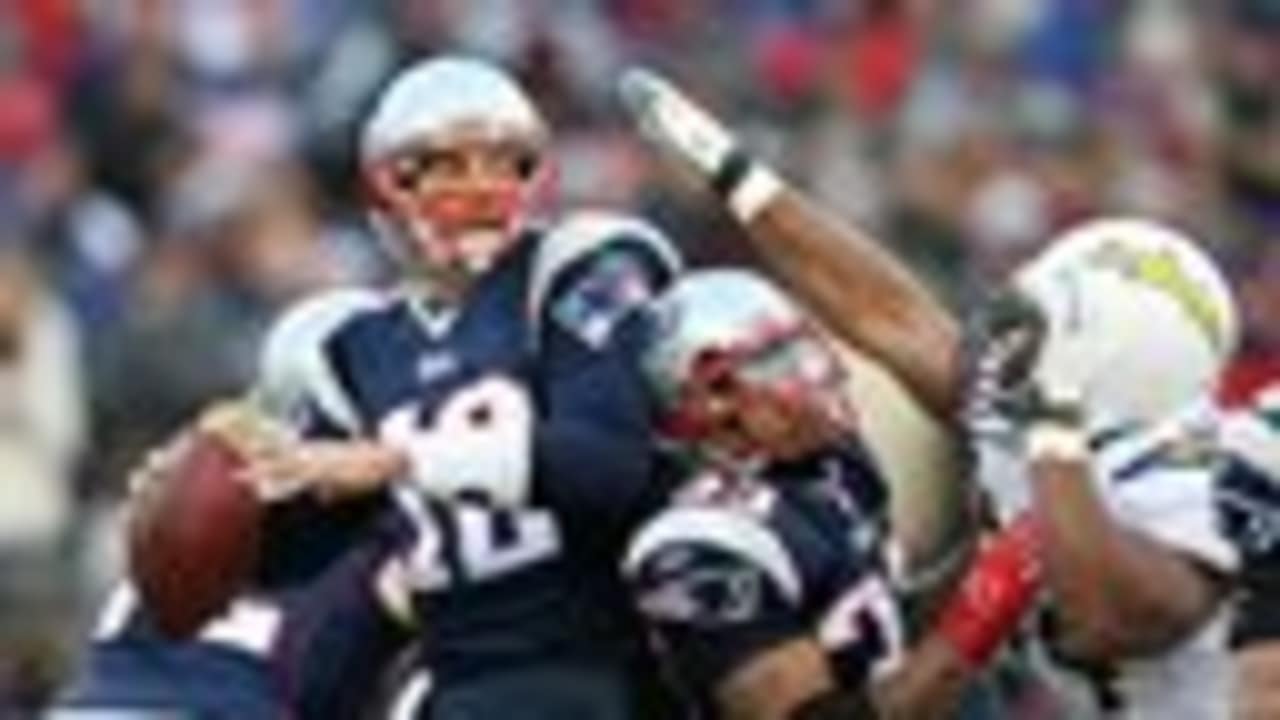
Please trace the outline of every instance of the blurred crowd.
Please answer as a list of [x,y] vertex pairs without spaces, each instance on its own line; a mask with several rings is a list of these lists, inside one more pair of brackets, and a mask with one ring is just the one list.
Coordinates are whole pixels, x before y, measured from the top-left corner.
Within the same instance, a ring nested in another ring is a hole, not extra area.
[[604,204],[639,209],[665,226],[696,260],[748,262],[727,220],[657,167],[621,126],[610,90],[619,68],[638,61],[662,67],[744,130],[749,142],[843,214],[882,233],[959,307],[979,301],[984,285],[1066,223],[1099,212],[1133,212],[1165,219],[1202,237],[1232,273],[1247,323],[1247,340],[1222,392],[1234,402],[1280,369],[1280,1],[1263,0],[623,0],[0,0],[0,690],[0,714],[36,699],[73,663],[97,598],[121,562],[114,529],[126,468],[210,397],[236,392],[252,372],[259,335],[281,306],[317,287],[384,278],[385,261],[364,223],[353,150],[360,117],[393,68],[433,50],[471,50],[517,68],[554,123],[557,206]]

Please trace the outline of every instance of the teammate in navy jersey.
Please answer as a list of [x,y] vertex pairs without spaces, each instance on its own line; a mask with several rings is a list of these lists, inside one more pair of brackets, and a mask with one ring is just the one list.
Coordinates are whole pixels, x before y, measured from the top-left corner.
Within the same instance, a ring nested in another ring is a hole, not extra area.
[[[408,67],[389,84],[364,129],[360,156],[374,224],[401,264],[404,280],[392,291],[340,290],[309,298],[282,316],[267,338],[260,375],[248,401],[232,411],[250,431],[248,481],[268,504],[257,581],[235,604],[266,605],[272,621],[254,623],[256,648],[280,661],[279,676],[238,679],[166,655],[163,672],[217,692],[266,687],[299,714],[332,717],[349,698],[328,699],[356,687],[408,637],[417,640],[432,677],[431,718],[628,718],[635,688],[628,670],[640,649],[611,560],[628,527],[655,494],[647,403],[636,359],[641,335],[634,311],[675,274],[679,260],[659,232],[636,219],[600,212],[573,213],[543,231],[527,217],[545,175],[546,126],[524,94],[500,69],[476,60],[440,57]],[[86,687],[131,688],[146,654],[127,630],[112,645],[131,659],[128,672],[116,673],[91,657]],[[256,716],[205,701],[173,682],[164,702],[230,717]],[[176,643],[148,634],[147,644],[209,653],[207,641]],[[294,591],[304,598],[302,610],[283,613],[279,603]],[[77,694],[82,705],[110,695]],[[127,609],[120,618],[146,616]]]
[[741,271],[720,270],[687,274],[654,303],[654,336],[644,362],[660,411],[665,434],[693,468],[669,508],[647,521],[634,538],[622,565],[637,604],[658,634],[658,646],[708,717],[801,720],[880,717],[942,717],[953,711],[966,684],[1012,628],[1009,620],[1028,604],[1035,588],[1024,530],[998,537],[980,553],[933,628],[909,649],[893,577],[886,515],[887,492],[879,471],[859,442],[839,360],[821,333],[782,293],[760,277]]

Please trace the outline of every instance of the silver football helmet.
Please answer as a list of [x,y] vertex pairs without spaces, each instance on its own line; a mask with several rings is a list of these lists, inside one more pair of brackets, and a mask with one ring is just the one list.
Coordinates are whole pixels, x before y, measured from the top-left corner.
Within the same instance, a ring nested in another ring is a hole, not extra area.
[[843,392],[843,367],[815,324],[777,287],[757,274],[741,270],[710,270],[687,274],[656,300],[653,307],[654,333],[643,359],[645,373],[657,399],[664,429],[672,439],[693,443],[721,455],[777,457],[793,453],[780,447],[795,444],[783,437],[795,427],[766,427],[769,418],[824,417],[840,427],[850,416]]
[[[400,72],[383,92],[363,128],[360,144],[360,163],[368,190],[374,225],[395,256],[410,270],[467,277],[484,272],[510,245],[546,181],[542,162],[548,141],[546,124],[531,101],[512,77],[496,65],[469,57],[445,56],[421,61]],[[460,148],[481,153],[482,161],[468,160]]]

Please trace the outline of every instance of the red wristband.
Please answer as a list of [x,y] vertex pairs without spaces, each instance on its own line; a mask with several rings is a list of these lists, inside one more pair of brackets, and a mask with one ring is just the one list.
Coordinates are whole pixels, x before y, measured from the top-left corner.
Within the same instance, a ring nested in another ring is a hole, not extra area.
[[940,613],[936,630],[972,668],[984,665],[1003,641],[1012,633],[1023,613],[1034,599],[1040,580],[1040,572],[1035,525],[1030,513],[1022,513],[1007,527],[984,543],[959,586]]

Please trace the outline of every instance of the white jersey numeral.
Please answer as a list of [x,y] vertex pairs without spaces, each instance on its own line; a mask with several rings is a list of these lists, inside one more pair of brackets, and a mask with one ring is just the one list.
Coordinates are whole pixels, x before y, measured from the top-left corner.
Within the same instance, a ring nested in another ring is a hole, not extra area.
[[877,573],[865,577],[839,597],[824,616],[819,629],[819,636],[824,646],[836,650],[875,642],[868,635],[868,630],[873,628],[883,646],[864,648],[876,656],[872,672],[877,675],[891,671],[900,664],[904,652],[905,636],[901,614],[897,603],[885,579]]
[[528,510],[504,514],[511,520],[511,536],[500,538],[500,516],[493,511],[478,507],[458,507],[457,512],[457,527],[463,568],[471,580],[480,580],[505,574],[557,554],[560,549],[560,535],[554,518],[546,510]]
[[[478,582],[512,573],[556,556],[562,548],[561,532],[550,511],[531,509],[515,510],[495,509],[473,504],[447,505],[448,522],[453,528],[447,529],[422,506],[410,511],[415,523],[418,539],[408,559],[410,582],[417,590],[430,591],[441,590],[457,582]],[[453,538],[456,543],[456,565],[450,563],[445,538]]]

